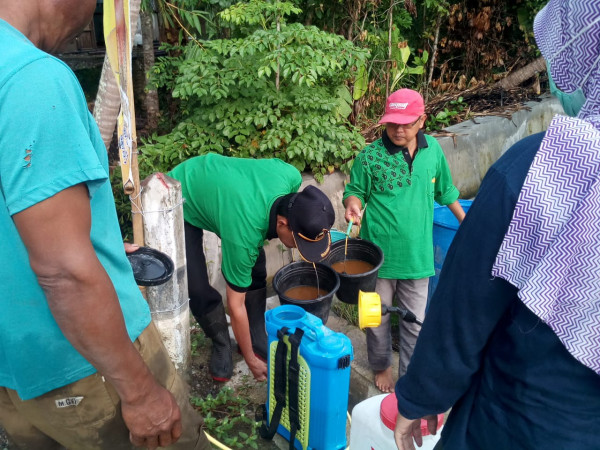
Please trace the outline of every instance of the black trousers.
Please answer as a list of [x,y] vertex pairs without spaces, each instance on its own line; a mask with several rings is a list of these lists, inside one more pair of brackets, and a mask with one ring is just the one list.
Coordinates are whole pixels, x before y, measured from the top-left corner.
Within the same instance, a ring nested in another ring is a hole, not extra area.
[[[206,260],[203,247],[203,230],[184,221],[185,242],[187,265],[188,288],[190,300],[190,309],[195,317],[200,317],[213,310],[222,300],[220,293],[209,284]],[[252,281],[248,291],[259,289],[266,287],[266,256],[263,248],[261,248],[256,262],[251,273]],[[239,292],[240,288],[233,286],[229,282],[227,283]]]

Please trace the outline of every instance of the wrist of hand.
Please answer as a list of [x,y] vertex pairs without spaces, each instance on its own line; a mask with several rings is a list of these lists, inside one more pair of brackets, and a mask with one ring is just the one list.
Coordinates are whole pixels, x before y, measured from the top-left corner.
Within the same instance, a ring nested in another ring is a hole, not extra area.
[[123,402],[132,405],[142,402],[158,385],[152,374],[146,366],[144,371],[136,376],[128,377],[122,380],[111,380],[116,391]]

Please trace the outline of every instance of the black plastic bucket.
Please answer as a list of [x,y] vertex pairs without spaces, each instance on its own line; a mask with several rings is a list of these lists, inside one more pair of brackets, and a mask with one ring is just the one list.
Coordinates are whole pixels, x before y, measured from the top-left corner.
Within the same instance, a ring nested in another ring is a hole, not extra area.
[[[374,292],[379,268],[381,267],[384,259],[383,253],[380,247],[373,243],[363,239],[353,238],[349,238],[347,244],[347,250],[346,259],[363,261],[375,266],[370,271],[358,274],[351,274],[339,273],[340,282],[340,286],[336,294],[339,300],[345,303],[352,304],[357,304],[359,290],[366,292]],[[332,244],[329,255],[325,258],[324,263],[330,266],[337,262],[344,261],[346,240],[342,239]]]
[[[319,263],[315,263],[315,268],[312,263],[304,262],[295,262],[287,265],[278,270],[273,279],[273,287],[277,294],[282,305],[290,304],[300,306],[306,311],[320,318],[324,324],[327,322],[333,297],[337,291],[340,285],[340,280],[337,272],[327,265]],[[317,273],[319,289],[328,293],[313,300],[301,300],[288,297],[284,294],[291,288],[305,286],[317,288]]]

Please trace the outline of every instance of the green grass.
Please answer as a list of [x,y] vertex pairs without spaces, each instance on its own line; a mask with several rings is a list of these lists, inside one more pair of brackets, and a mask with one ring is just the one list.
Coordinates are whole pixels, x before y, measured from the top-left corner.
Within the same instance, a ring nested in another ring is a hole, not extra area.
[[258,429],[259,423],[255,421],[253,413],[250,409],[250,402],[242,395],[236,394],[231,388],[224,388],[214,397],[210,395],[205,398],[192,397],[191,402],[194,407],[199,410],[203,417],[207,433],[228,447],[234,449],[258,449]]
[[358,327],[358,309],[357,305],[352,304],[348,304],[340,301],[335,301],[332,305],[332,309],[334,313],[351,324]]

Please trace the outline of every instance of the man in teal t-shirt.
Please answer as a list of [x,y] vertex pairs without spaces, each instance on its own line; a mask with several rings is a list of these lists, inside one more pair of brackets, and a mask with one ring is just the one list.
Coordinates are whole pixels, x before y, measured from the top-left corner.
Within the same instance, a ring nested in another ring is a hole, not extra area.
[[0,425],[19,448],[46,449],[75,448],[131,449],[133,445],[155,448],[159,445],[185,449],[211,449],[201,427],[202,419],[190,405],[186,385],[177,373],[151,320],[149,309],[137,286],[124,251],[108,174],[107,152],[76,77],[67,65],[45,52],[58,50],[90,22],[96,3],[90,0],[30,0],[26,2],[0,2],[0,200],[0,278],[3,292],[0,296]]
[[[434,201],[448,206],[460,222],[465,215],[458,201],[459,191],[454,187],[446,159],[437,141],[421,131],[426,119],[423,99],[417,91],[401,89],[389,95],[386,104],[386,111],[379,123],[386,126],[381,138],[364,148],[353,163],[350,182],[345,189],[343,200],[346,207],[345,220],[361,223],[360,236],[378,245],[383,251],[384,261],[379,270],[376,291],[380,295],[382,304],[391,306],[395,294],[400,306],[412,311],[420,320],[424,316],[427,299],[429,277],[434,275],[433,246],[433,215]],[[394,381],[391,369],[390,315],[383,315],[380,327],[367,329],[368,360],[374,372],[376,386],[384,392],[393,392]],[[400,353],[399,376],[404,374],[416,342],[420,325],[400,321]]]
[[214,380],[223,381],[231,377],[233,368],[230,342],[224,307],[220,294],[209,284],[202,242],[203,230],[211,231],[221,238],[222,273],[226,281],[227,304],[235,337],[246,362],[257,380],[266,380],[267,368],[265,363],[267,347],[264,319],[266,296],[266,263],[263,245],[266,239],[278,238],[289,248],[297,247],[302,257],[308,261],[321,261],[329,251],[330,241],[329,231],[335,220],[334,210],[328,197],[313,185],[297,192],[302,181],[300,171],[278,159],[246,159],[227,157],[216,154],[208,154],[187,160],[173,169],[169,175],[181,182],[184,204],[186,252],[190,308],[196,319],[213,343],[210,368]]

